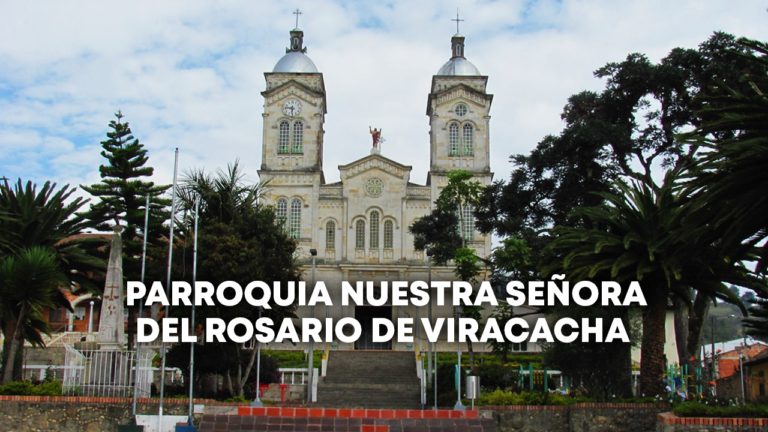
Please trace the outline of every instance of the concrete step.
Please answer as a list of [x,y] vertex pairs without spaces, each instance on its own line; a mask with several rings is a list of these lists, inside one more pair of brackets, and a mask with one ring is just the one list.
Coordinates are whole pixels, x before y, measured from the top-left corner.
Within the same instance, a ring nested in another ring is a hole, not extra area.
[[334,351],[330,353],[327,374],[318,384],[318,406],[342,408],[358,408],[415,409],[420,408],[420,383],[416,374],[415,356],[413,352],[372,351]]

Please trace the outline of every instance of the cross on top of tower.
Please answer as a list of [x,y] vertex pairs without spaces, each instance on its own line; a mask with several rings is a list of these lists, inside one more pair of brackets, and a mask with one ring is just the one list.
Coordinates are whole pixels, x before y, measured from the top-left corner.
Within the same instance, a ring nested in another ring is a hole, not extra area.
[[459,12],[457,7],[457,15],[455,19],[452,19],[452,21],[455,21],[457,26],[457,30],[456,33],[459,34],[460,34],[459,27],[459,23],[465,20],[459,18]]
[[297,30],[299,28],[298,24],[299,16],[300,15],[303,13],[297,8],[293,13],[295,16],[296,14],[296,26]]

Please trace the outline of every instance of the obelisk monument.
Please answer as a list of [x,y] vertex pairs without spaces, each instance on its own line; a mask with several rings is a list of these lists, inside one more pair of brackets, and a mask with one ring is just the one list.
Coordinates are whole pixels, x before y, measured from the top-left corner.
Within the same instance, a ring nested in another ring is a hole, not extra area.
[[124,342],[124,332],[123,293],[124,287],[122,265],[122,245],[120,233],[122,229],[119,225],[112,228],[114,232],[112,237],[105,286],[102,301],[97,342],[101,350],[122,350]]

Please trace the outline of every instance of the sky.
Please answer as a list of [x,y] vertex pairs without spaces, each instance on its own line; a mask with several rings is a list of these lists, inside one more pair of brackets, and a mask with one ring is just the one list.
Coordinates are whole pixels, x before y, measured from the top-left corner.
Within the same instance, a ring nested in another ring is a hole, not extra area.
[[75,186],[100,182],[101,145],[115,112],[121,109],[136,138],[146,146],[157,184],[172,182],[174,149],[179,147],[179,172],[195,168],[213,171],[239,159],[249,181],[257,182],[261,155],[264,72],[270,72],[286,50],[290,30],[296,26],[293,10],[300,8],[299,24],[311,59],[323,74],[327,95],[324,166],[326,182],[338,181],[338,166],[369,155],[371,142],[368,126],[383,128],[383,155],[413,168],[410,181],[424,185],[429,163],[427,100],[433,74],[450,58],[450,38],[456,31],[457,7],[462,20],[460,31],[466,38],[466,57],[488,78],[488,92],[494,95],[491,111],[491,166],[497,180],[510,178],[509,155],[530,152],[545,135],[559,133],[564,126],[559,116],[569,96],[584,90],[601,90],[604,85],[592,72],[609,62],[623,61],[629,53],[641,52],[655,63],[675,47],[694,48],[717,31],[768,41],[768,0],[610,0],[480,1],[394,0],[386,1],[296,0],[290,2],[266,0],[44,1],[0,0],[0,177]]

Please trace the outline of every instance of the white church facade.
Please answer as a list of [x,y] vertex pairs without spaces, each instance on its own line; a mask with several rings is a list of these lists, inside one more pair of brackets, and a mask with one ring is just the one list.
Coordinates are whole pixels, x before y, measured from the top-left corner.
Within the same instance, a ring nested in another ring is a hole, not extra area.
[[[430,267],[424,252],[415,249],[408,228],[415,220],[430,213],[441,190],[447,183],[447,172],[458,169],[469,171],[483,185],[491,184],[489,127],[492,96],[486,92],[487,76],[483,76],[464,56],[464,36],[457,34],[451,38],[452,56],[433,77],[428,99],[427,115],[430,123],[429,141],[422,144],[430,147],[430,168],[424,185],[411,180],[411,167],[381,155],[378,131],[372,130],[373,143],[370,155],[338,167],[341,181],[326,184],[323,169],[323,151],[326,146],[334,146],[332,138],[325,142],[326,91],[322,74],[307,55],[302,31],[297,28],[290,32],[290,46],[271,72],[265,73],[262,154],[259,178],[267,184],[264,202],[275,207],[290,236],[296,240],[303,263],[308,263],[311,249],[316,251],[316,279],[325,283],[334,303],[331,307],[316,307],[315,318],[355,317],[362,323],[363,335],[357,344],[338,344],[339,349],[407,349],[411,347],[395,341],[391,344],[370,344],[370,321],[373,316],[393,319],[426,317],[430,308],[434,317],[454,317],[449,295],[444,307],[433,304],[431,308],[388,306],[341,306],[340,301],[340,282],[374,281],[377,285],[385,281],[400,281],[455,280],[451,267]],[[462,234],[470,247],[482,257],[491,254],[491,237],[480,234],[471,222]],[[311,265],[303,266],[304,280],[311,281]],[[298,310],[299,317],[308,317],[312,312],[308,306]],[[439,344],[440,349],[450,349],[444,342]]]

